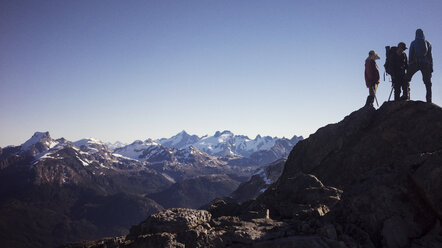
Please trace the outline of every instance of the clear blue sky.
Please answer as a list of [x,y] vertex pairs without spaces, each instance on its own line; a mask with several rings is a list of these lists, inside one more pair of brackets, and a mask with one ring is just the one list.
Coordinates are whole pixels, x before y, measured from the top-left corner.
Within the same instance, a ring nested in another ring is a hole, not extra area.
[[[414,1],[277,1],[206,0],[202,1],[162,0],[155,1],[65,0],[43,1],[1,0],[0,5],[0,146],[21,144],[36,131],[49,131],[54,138],[64,137],[70,140],[93,137],[106,141],[130,142],[136,139],[170,137],[183,129],[192,134],[203,135],[226,129],[253,137],[257,134],[290,137],[297,135],[307,136],[326,124],[336,122],[363,105],[367,94],[363,76],[365,59],[371,49],[377,50],[382,57],[378,64],[382,68],[385,57],[384,46],[404,41],[408,46],[413,39],[417,28],[422,28],[433,47],[434,66],[433,81],[433,102],[442,105],[442,32],[442,0]],[[411,83],[411,100],[425,100],[425,89],[419,72]],[[378,94],[379,102],[385,102],[392,88],[390,82],[381,82]]]

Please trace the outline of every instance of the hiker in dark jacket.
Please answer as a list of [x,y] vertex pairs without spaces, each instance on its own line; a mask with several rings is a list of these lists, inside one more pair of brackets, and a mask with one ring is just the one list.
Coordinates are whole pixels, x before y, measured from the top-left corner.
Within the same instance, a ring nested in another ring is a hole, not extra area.
[[[390,51],[390,58],[389,63],[390,73],[394,90],[394,101],[403,100],[409,100],[409,82],[406,78],[406,70],[408,66],[407,56],[405,52],[404,52],[407,48],[405,42],[400,42],[397,47],[392,47]],[[402,97],[400,97],[401,90],[402,88]]]
[[376,64],[375,60],[380,59],[379,55],[374,50],[371,50],[368,57],[365,61],[365,77],[366,85],[369,89],[369,95],[367,98],[365,106],[373,106],[374,101],[377,88],[378,85],[380,81],[380,78],[377,64]]
[[426,101],[430,103],[432,102],[432,93],[431,89],[432,85],[431,80],[433,69],[433,65],[432,50],[431,43],[426,40],[422,29],[416,29],[416,35],[415,39],[411,44],[409,50],[409,64],[406,77],[409,83],[416,72],[420,70],[422,74],[424,83],[426,87]]

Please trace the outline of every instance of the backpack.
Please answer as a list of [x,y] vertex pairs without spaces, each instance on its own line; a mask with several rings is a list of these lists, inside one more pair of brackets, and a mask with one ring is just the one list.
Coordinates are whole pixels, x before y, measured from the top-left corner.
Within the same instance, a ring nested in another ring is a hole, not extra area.
[[390,46],[387,46],[385,47],[386,51],[386,60],[384,65],[385,71],[386,73],[391,75],[391,61],[393,49],[392,50]]
[[421,59],[427,56],[428,51],[428,47],[427,43],[425,39],[416,39],[415,42],[415,54],[416,58]]

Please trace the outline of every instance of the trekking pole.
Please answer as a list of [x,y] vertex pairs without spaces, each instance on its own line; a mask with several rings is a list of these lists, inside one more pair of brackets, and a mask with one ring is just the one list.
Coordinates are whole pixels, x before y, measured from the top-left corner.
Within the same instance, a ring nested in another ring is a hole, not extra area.
[[374,86],[372,86],[373,94],[374,92],[374,97],[376,101],[377,106],[379,107],[378,101],[376,96],[376,92],[374,90]]
[[392,85],[391,91],[389,96],[388,100],[389,102],[393,91],[393,87]]

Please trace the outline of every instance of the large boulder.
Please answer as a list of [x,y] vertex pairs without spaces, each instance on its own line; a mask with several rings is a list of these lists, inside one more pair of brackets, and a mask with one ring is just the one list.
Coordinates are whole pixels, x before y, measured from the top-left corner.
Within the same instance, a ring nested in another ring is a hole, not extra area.
[[[324,216],[340,199],[342,191],[333,187],[325,186],[318,178],[312,175],[299,172],[286,180],[290,183],[278,185],[280,187],[271,187],[266,194],[248,208],[254,208],[256,204],[260,204],[264,203],[269,209],[273,216],[275,211],[279,217],[286,218],[298,217],[303,218],[318,216]],[[272,197],[265,197],[270,195]]]
[[143,234],[160,233],[166,232],[173,233],[183,232],[189,230],[198,226],[209,222],[211,218],[211,214],[205,210],[199,210],[179,208],[174,208],[159,212],[150,216],[144,221],[138,225],[131,228],[129,238],[133,236],[138,236]]

